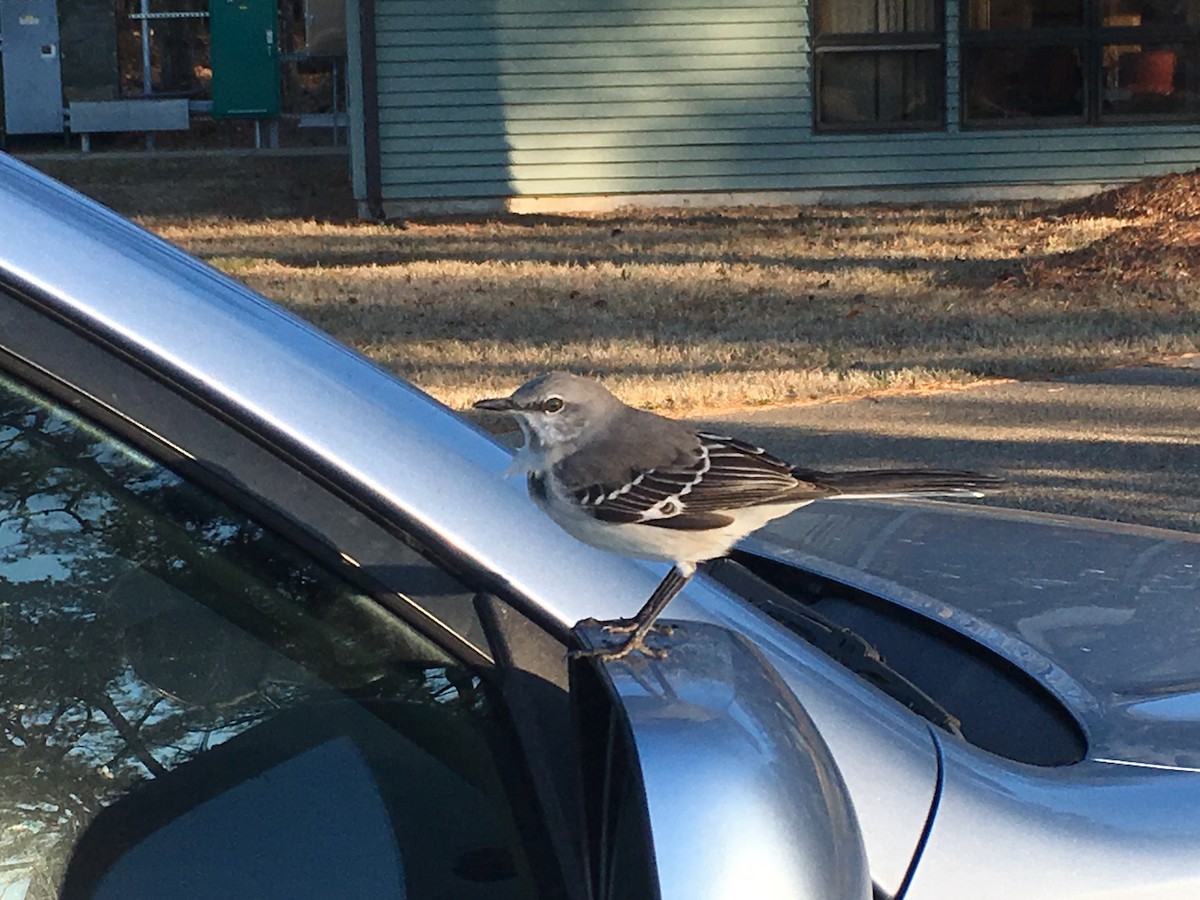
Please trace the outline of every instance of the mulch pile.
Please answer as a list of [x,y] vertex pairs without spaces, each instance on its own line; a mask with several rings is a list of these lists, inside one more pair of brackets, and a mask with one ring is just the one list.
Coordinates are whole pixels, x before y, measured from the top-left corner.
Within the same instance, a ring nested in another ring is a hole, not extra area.
[[1127,220],[1129,225],[1084,248],[1040,261],[1026,268],[1021,279],[1028,286],[1074,288],[1100,284],[1125,285],[1147,288],[1171,282],[1190,281],[1200,275],[1200,171],[1149,178],[1064,204],[1050,214],[1064,218],[1115,218]]

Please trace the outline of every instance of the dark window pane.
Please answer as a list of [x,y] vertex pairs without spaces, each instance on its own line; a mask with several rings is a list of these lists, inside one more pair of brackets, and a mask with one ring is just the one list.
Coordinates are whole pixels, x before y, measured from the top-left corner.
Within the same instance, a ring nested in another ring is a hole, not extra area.
[[939,124],[941,117],[942,68],[939,53],[930,51],[890,52],[843,52],[818,54],[819,111],[817,120],[824,125],[846,125]]
[[[376,790],[405,881],[400,893],[409,897],[472,896],[484,879],[492,897],[527,896],[529,883],[518,876],[520,854],[492,754],[505,733],[490,693],[477,677],[366,596],[236,510],[54,404],[0,378],[0,836],[0,894],[26,886],[28,898],[56,898],[65,868],[81,865],[82,846],[111,847],[112,837],[132,833],[165,808],[146,797],[178,798],[229,769],[213,760],[245,761],[278,752],[271,766],[286,772],[288,758],[316,759],[292,737],[326,727],[326,744],[349,748],[340,758],[362,759],[361,796]],[[99,838],[102,824],[140,807],[140,812]],[[328,801],[328,785],[313,785],[313,800]],[[483,851],[492,862],[485,873],[473,861]]]
[[997,47],[975,46],[964,57],[966,113],[969,120],[1024,118],[1082,118],[1084,111],[1084,98],[1081,54],[1078,48],[1067,46],[1007,46]]
[[968,0],[966,21],[968,28],[977,30],[1043,28],[1051,27],[1078,26],[1083,24],[1083,0]]
[[815,6],[814,27],[817,35],[840,34],[864,34],[918,32],[933,32],[937,27],[937,8],[935,0],[822,0]]
[[1134,0],[1102,0],[1101,11],[1101,20],[1103,25],[1109,27],[1122,27],[1191,26],[1200,25],[1200,2],[1195,0]]
[[1103,111],[1107,115],[1131,115],[1142,116],[1195,114],[1200,111],[1200,54],[1193,46],[1177,45],[1105,45],[1102,55],[1105,81]]

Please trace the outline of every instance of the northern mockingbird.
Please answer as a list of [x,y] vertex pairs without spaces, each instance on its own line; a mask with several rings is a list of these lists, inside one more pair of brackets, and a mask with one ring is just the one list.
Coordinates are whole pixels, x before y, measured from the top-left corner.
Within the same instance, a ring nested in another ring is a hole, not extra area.
[[637,650],[652,653],[643,642],[660,613],[691,577],[699,563],[723,556],[736,542],[774,519],[820,498],[977,497],[1003,483],[999,478],[965,471],[900,469],[826,472],[795,467],[733,437],[693,431],[682,423],[625,405],[596,381],[555,371],[529,381],[508,397],[479,400],[474,408],[515,415],[526,440],[509,471],[524,471],[530,496],[559,526],[584,543],[631,557],[674,563],[671,570],[634,618],[602,623],[609,634],[629,634],[623,644],[596,652],[606,658],[621,658]]

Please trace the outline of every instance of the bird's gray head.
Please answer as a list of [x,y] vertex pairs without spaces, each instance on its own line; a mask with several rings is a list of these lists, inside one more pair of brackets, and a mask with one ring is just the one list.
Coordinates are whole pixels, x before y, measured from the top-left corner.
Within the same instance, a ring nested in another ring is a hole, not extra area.
[[474,408],[514,414],[525,433],[527,449],[549,455],[557,455],[554,451],[570,452],[590,434],[602,428],[612,415],[624,408],[623,404],[597,381],[563,372],[552,372],[530,380],[507,397],[480,400],[474,404]]

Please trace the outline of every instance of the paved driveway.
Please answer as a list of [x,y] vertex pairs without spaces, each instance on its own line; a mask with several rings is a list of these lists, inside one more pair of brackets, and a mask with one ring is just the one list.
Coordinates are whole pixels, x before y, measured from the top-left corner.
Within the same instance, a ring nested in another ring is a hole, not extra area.
[[819,468],[849,468],[912,465],[974,469],[1006,475],[1015,486],[986,503],[1200,531],[1200,355],[1160,365],[1115,369],[1053,381],[1006,383],[926,395],[903,395],[730,414],[702,422],[712,430],[727,429],[794,463]]

